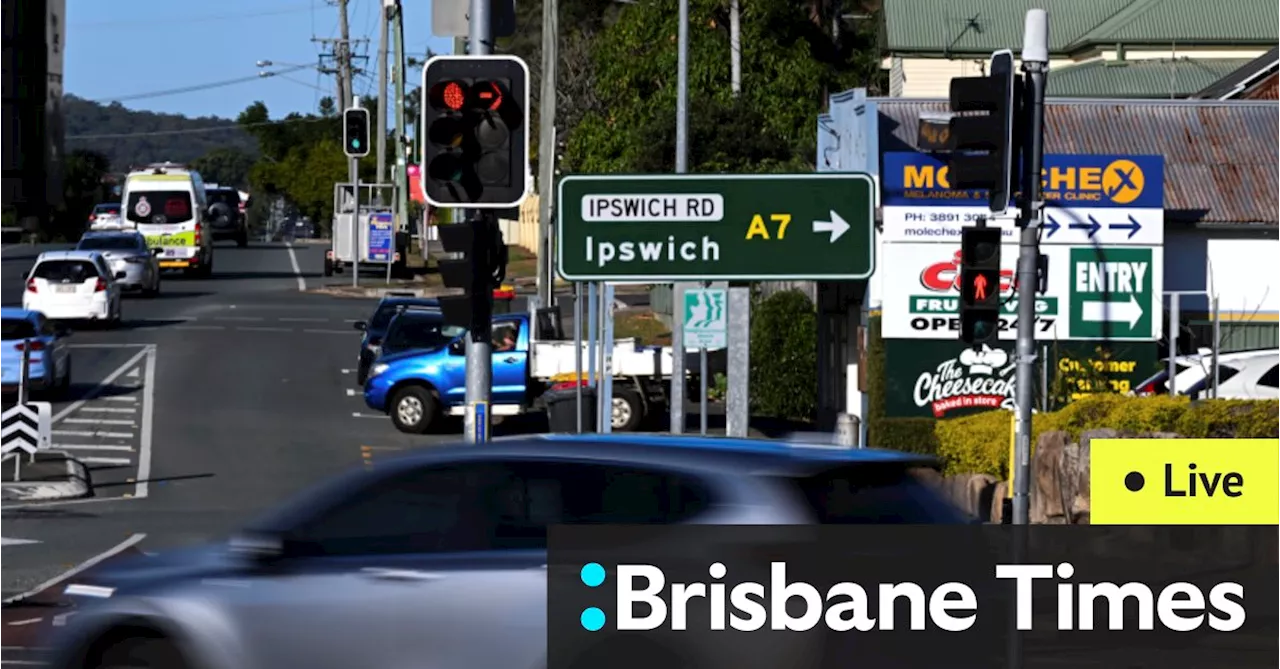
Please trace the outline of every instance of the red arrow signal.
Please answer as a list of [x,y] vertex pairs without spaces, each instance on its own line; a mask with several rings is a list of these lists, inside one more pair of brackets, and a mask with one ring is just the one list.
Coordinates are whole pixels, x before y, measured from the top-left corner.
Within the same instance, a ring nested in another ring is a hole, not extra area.
[[483,107],[490,111],[496,111],[501,105],[504,100],[501,89],[497,83],[490,81],[483,84],[485,88],[477,92],[477,99],[481,102]]

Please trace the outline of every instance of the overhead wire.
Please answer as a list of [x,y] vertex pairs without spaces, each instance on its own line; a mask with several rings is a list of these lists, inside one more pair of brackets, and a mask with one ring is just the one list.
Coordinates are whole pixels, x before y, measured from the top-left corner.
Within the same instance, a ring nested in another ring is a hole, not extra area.
[[[134,94],[94,100],[93,101],[101,104],[153,98],[196,92],[234,85],[262,79],[261,73],[256,75],[171,89]],[[301,65],[282,69],[272,74],[281,74],[315,67],[310,65]]]
[[83,140],[116,139],[136,137],[155,136],[181,135],[231,131],[259,127],[297,123],[311,123],[332,120],[328,117],[308,116],[297,118],[290,118],[250,123],[233,123],[225,125],[208,127],[171,130],[145,131],[130,133],[120,133],[67,135],[64,140]]

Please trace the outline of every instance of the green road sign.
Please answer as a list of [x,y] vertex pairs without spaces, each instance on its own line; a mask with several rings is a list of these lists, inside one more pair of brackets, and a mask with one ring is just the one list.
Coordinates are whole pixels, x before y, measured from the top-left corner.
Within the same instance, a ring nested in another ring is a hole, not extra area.
[[1070,255],[1070,285],[1069,330],[1073,338],[1120,339],[1151,339],[1155,337],[1153,325],[1159,306],[1153,296],[1154,275],[1159,269],[1153,261],[1153,249],[1136,247],[1071,248]]
[[715,350],[724,349],[727,345],[728,320],[727,315],[727,290],[714,288],[698,289],[685,289],[683,301],[683,336],[685,348]]
[[864,280],[874,272],[874,182],[869,175],[857,173],[833,174],[731,175],[572,175],[561,178],[557,202],[557,271],[568,281],[648,281],[652,282],[738,280]]

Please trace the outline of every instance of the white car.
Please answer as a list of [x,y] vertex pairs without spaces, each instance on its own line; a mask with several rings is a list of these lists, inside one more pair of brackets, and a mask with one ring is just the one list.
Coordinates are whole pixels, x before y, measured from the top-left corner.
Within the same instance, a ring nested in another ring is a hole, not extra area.
[[121,286],[118,280],[126,277],[125,272],[113,272],[101,252],[84,250],[43,252],[37,259],[28,276],[22,302],[24,309],[42,312],[46,317],[56,320],[85,320],[102,322],[116,327],[121,321]]
[[[1280,353],[1275,348],[1224,353],[1218,356],[1219,374],[1218,397],[1222,399],[1252,399],[1277,398],[1275,375]],[[1175,359],[1177,371],[1175,379],[1175,390],[1180,395],[1188,395],[1194,399],[1208,396],[1212,366],[1212,352],[1208,349],[1201,349],[1197,354],[1180,356]],[[1168,370],[1163,370],[1139,384],[1131,394],[1142,396],[1168,394]],[[1272,376],[1263,379],[1269,371]]]

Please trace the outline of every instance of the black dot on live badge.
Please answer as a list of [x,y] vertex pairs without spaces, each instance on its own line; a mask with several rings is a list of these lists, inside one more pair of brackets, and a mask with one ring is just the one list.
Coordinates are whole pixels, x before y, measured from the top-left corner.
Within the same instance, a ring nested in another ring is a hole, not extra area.
[[1129,473],[1125,476],[1124,483],[1127,489],[1132,492],[1138,492],[1145,486],[1145,478],[1140,472],[1134,471]]

